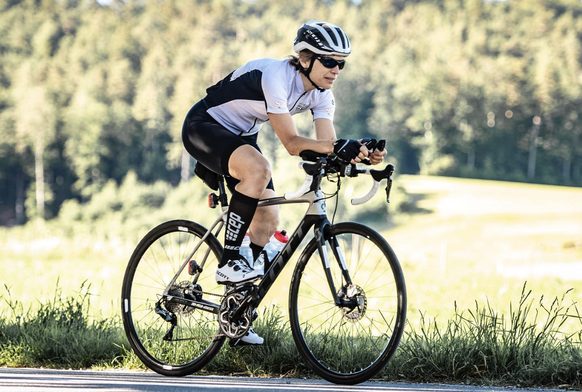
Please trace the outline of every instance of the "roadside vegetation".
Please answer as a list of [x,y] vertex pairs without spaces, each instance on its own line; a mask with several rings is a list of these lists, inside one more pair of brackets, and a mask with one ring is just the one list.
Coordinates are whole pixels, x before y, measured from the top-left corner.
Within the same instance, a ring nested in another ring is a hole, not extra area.
[[[456,309],[455,315],[443,325],[436,320],[423,316],[418,327],[408,324],[399,349],[387,367],[377,378],[383,380],[399,381],[473,383],[487,385],[510,385],[526,387],[553,387],[576,389],[582,388],[582,319],[577,305],[571,302],[569,292],[548,302],[543,297],[536,300],[525,284],[519,301],[509,304],[509,317],[502,316],[487,304],[476,302],[473,309]],[[62,297],[58,289],[53,299],[38,305],[36,310],[26,309],[8,293],[2,299],[8,307],[0,316],[0,366],[25,367],[116,369],[144,370],[144,367],[131,351],[125,337],[119,317],[97,318],[91,316],[90,290],[87,285],[74,297]],[[295,348],[289,327],[279,308],[274,306],[263,310],[254,327],[266,339],[263,347],[231,348],[227,345],[202,373],[263,377],[313,377]]]

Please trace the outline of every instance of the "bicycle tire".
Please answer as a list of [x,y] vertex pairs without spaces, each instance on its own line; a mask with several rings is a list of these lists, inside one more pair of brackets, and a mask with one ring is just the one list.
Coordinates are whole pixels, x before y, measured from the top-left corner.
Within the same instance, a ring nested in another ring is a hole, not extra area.
[[[159,225],[146,234],[134,251],[130,259],[124,276],[122,290],[122,317],[125,331],[131,347],[140,360],[153,371],[168,376],[183,376],[191,374],[204,366],[217,354],[225,340],[224,336],[219,334],[220,329],[214,313],[166,301],[161,307],[169,314],[174,314],[176,318],[176,326],[173,331],[172,341],[165,341],[163,338],[171,327],[170,323],[156,313],[156,307],[159,303],[161,295],[184,261],[193,250],[194,245],[208,232],[202,225],[186,220],[172,220]],[[210,234],[192,258],[200,263],[205,254],[207,259],[198,281],[204,299],[213,300],[219,305],[225,287],[217,284],[214,275],[214,271],[223,251],[222,246],[214,235]],[[187,295],[192,287],[185,283],[192,280],[187,266],[173,285],[170,293],[178,297]]]
[[[289,309],[292,334],[299,352],[313,371],[326,380],[338,384],[357,384],[370,379],[383,369],[396,350],[404,329],[406,314],[406,291],[404,277],[396,255],[383,237],[371,228],[357,223],[348,222],[331,226],[326,231],[325,238],[331,273],[337,295],[351,295],[359,305],[351,309],[336,305],[325,274],[316,239],[312,239],[301,255],[293,273],[289,301]],[[352,286],[348,288],[341,274],[338,260],[330,246],[334,238],[338,241],[352,280]]]

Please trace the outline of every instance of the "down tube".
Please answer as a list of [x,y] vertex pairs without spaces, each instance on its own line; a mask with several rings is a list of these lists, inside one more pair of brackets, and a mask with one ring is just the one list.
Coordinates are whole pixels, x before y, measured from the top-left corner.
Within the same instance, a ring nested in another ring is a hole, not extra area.
[[256,306],[258,306],[292,256],[299,246],[311,227],[323,219],[318,216],[307,215],[300,223],[279,255],[276,256],[268,270],[258,286],[258,301]]

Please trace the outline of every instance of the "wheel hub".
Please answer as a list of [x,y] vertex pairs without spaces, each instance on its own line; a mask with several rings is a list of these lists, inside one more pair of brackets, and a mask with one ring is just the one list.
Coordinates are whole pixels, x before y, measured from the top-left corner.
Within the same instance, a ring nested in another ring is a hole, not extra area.
[[168,295],[164,301],[164,307],[170,312],[183,315],[188,315],[194,311],[194,307],[182,304],[172,301],[172,297],[182,298],[195,301],[198,301],[202,299],[202,291],[200,285],[193,285],[192,282],[184,281],[174,285],[168,290]]
[[340,307],[344,316],[347,321],[354,322],[361,320],[365,315],[367,308],[367,299],[364,290],[359,286],[351,284],[343,286],[338,292],[338,297],[343,301],[350,304],[349,305]]

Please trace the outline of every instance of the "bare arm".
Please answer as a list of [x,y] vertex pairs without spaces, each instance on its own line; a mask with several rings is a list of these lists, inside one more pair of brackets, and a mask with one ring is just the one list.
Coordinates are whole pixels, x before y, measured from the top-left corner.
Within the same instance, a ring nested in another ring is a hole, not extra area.
[[[332,121],[327,119],[319,119],[315,120],[315,130],[317,140],[304,137],[298,135],[294,122],[290,114],[278,114],[268,113],[271,124],[276,134],[290,154],[295,156],[299,155],[302,151],[307,150],[328,154],[334,151],[334,143],[336,139],[335,131]],[[351,161],[351,163],[357,163],[368,156],[369,152],[365,146],[362,145],[360,155]],[[373,164],[381,163],[383,156],[376,156],[372,161]]]
[[291,155],[297,156],[301,151],[308,150],[327,154],[333,152],[333,142],[336,140],[332,122],[329,120],[321,119],[322,121],[326,121],[330,124],[321,125],[320,119],[315,121],[316,134],[317,140],[299,136],[295,124],[290,114],[278,114],[268,113],[269,119],[276,134],[284,146]]
[[317,140],[331,140],[333,141],[337,140],[335,129],[332,121],[328,119],[322,118],[314,120],[314,124],[316,135]]

